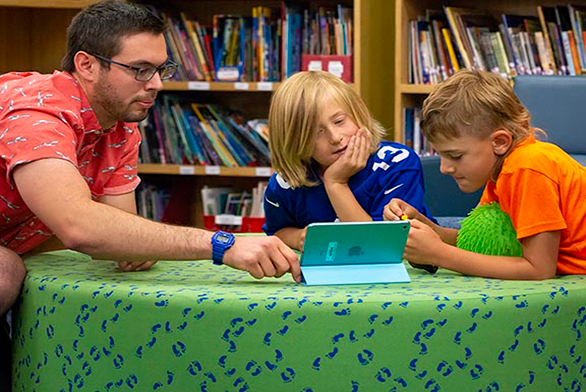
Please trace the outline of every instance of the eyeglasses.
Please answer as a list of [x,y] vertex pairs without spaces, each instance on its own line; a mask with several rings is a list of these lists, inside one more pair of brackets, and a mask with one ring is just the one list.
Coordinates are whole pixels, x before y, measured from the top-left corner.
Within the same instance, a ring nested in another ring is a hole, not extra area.
[[151,80],[157,72],[162,80],[166,80],[171,78],[175,73],[179,65],[171,61],[166,62],[164,65],[157,67],[151,66],[137,67],[121,63],[110,59],[103,56],[88,52],[91,55],[106,62],[114,64],[135,71],[135,80],[142,82],[147,82]]

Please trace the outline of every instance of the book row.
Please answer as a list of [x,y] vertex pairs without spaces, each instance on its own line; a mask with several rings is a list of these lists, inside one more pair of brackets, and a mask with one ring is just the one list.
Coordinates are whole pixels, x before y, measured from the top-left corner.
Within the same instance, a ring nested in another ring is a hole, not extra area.
[[569,5],[561,6],[538,6],[536,10],[538,16],[526,15],[492,14],[482,10],[444,6],[442,10],[428,10],[425,14],[409,22],[409,82],[419,84],[432,84],[440,82],[464,67],[492,71],[508,78],[518,75],[579,75],[586,71],[586,57],[584,45],[586,38],[586,8]]
[[218,105],[197,103],[169,94],[164,94],[158,98],[146,119],[139,124],[142,139],[139,158],[140,163],[176,164],[219,166],[270,166],[270,152],[268,146],[268,128],[266,120],[261,119],[245,122],[240,114]]
[[[259,181],[255,187],[250,190],[240,190],[229,187],[212,187],[204,186],[201,190],[204,223],[204,227],[211,230],[223,230],[237,232],[261,232],[264,221],[264,215],[263,200],[267,182]],[[169,187],[143,180],[136,191],[138,214],[146,218],[162,222],[173,221],[172,213],[168,209],[173,190]]]
[[142,181],[136,191],[136,198],[138,215],[157,221],[162,221],[171,196],[171,190],[168,188],[160,187],[148,182]]
[[167,26],[165,37],[169,52],[169,58],[180,66],[174,80],[188,81],[270,82],[282,80],[302,69],[302,55],[351,55],[353,49],[352,8],[340,5],[333,9],[321,6],[316,9],[305,9],[298,5],[282,2],[279,11],[264,6],[252,7],[250,15],[215,14],[210,26],[191,18],[185,12],[177,16],[160,13]]

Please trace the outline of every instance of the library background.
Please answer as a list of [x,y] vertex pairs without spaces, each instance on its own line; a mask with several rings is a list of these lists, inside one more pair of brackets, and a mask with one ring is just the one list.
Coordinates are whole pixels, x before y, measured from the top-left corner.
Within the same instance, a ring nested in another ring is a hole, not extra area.
[[[170,58],[181,66],[174,79],[166,83],[147,119],[140,124],[142,136],[139,171],[143,181],[136,194],[141,215],[161,221],[239,232],[259,232],[263,222],[262,198],[266,182],[271,174],[267,120],[271,94],[283,79],[300,70],[322,69],[330,71],[352,85],[363,98],[374,115],[388,130],[387,139],[406,143],[422,155],[432,154],[420,132],[420,107],[434,85],[465,66],[489,70],[513,81],[516,75],[579,75],[586,71],[586,0],[568,5],[553,1],[493,1],[482,4],[470,1],[398,0],[312,0],[306,1],[186,0],[142,1],[163,18],[168,26],[166,38]],[[0,72],[32,70],[47,73],[57,69],[65,48],[65,31],[72,17],[93,0],[0,0]]]

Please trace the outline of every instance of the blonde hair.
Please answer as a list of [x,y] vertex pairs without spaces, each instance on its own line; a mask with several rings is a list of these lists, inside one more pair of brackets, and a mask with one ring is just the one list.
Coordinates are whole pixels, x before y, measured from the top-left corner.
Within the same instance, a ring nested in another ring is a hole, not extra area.
[[489,137],[495,130],[504,129],[512,135],[513,142],[507,153],[499,157],[493,172],[493,180],[497,178],[505,157],[513,150],[515,146],[537,131],[544,132],[530,126],[530,115],[528,111],[521,103],[508,82],[502,77],[494,73],[483,71],[463,69],[434,88],[423,104],[421,128],[423,134],[432,144],[439,139],[453,139],[464,135],[482,138]]
[[274,170],[282,176],[292,188],[304,186],[314,186],[318,183],[308,178],[320,115],[324,107],[330,99],[334,99],[358,127],[366,129],[371,135],[372,153],[376,150],[386,131],[372,116],[360,96],[347,84],[337,77],[325,71],[308,71],[296,73],[285,81],[273,94],[269,112],[269,141],[271,153],[271,164]]

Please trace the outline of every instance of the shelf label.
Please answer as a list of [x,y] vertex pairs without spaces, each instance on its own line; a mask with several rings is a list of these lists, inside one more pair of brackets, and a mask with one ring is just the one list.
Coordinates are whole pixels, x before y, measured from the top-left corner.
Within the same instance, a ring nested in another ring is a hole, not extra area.
[[215,224],[218,225],[229,225],[240,226],[242,223],[242,216],[238,216],[229,214],[220,214],[215,216]]
[[249,83],[241,82],[236,82],[238,83],[234,83],[234,89],[237,90],[249,90],[250,86],[249,87]]
[[312,60],[314,61],[310,61],[308,65],[308,71],[321,71],[323,70],[323,66],[322,61],[318,60]]
[[269,167],[257,167],[256,169],[255,167],[255,172],[256,176],[261,177],[269,177],[272,175],[271,168]]
[[218,82],[219,81],[232,82],[238,81],[240,77],[240,70],[238,67],[234,66],[224,66],[218,68],[216,73]]
[[205,174],[208,175],[220,175],[220,167],[216,165],[211,165],[213,166],[205,166]]
[[193,166],[185,166],[181,165],[183,166],[179,166],[179,174],[184,175],[194,175],[195,173],[195,167]]
[[344,73],[344,66],[341,61],[330,61],[328,64],[328,72],[329,72],[341,78],[343,73]]
[[208,82],[194,81],[190,81],[192,82],[188,82],[188,89],[191,90],[210,90],[210,83]]
[[272,91],[273,89],[273,83],[271,82],[258,82],[257,85],[257,89],[260,91]]

